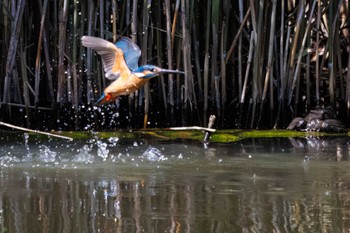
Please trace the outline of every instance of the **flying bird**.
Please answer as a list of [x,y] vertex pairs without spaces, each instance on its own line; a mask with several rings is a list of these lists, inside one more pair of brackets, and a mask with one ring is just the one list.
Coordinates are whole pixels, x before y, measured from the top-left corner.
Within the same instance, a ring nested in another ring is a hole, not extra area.
[[154,65],[148,65],[138,66],[138,61],[141,55],[141,51],[138,45],[136,45],[129,37],[123,37],[114,44],[106,40],[97,37],[87,36],[83,36],[81,39],[83,46],[93,49],[98,54],[101,56],[106,78],[113,81],[109,86],[105,88],[104,92],[101,97],[95,104],[102,105],[114,101],[118,96],[131,94],[146,84],[150,78],[156,77],[163,73],[169,73],[184,74],[184,72],[176,70],[163,69]]

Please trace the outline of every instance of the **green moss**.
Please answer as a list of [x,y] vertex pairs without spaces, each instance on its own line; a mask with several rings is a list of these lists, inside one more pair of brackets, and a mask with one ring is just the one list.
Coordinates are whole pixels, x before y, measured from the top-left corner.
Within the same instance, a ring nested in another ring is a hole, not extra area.
[[[57,134],[73,138],[75,140],[83,140],[95,137],[103,139],[107,139],[112,137],[116,137],[122,139],[146,139],[165,140],[184,139],[198,141],[202,141],[204,138],[204,132],[193,130],[181,130],[181,131],[165,129],[148,129],[146,130],[121,130],[110,132],[88,132],[80,131],[58,132],[52,132],[53,134]],[[219,130],[214,133],[211,133],[210,142],[226,143],[238,141],[247,138],[260,138],[283,137],[303,137],[312,136],[316,137],[325,136],[350,136],[350,133],[340,134],[335,134],[302,132],[286,130],[248,130],[234,129],[232,130]],[[42,137],[47,137],[44,135],[36,135]]]

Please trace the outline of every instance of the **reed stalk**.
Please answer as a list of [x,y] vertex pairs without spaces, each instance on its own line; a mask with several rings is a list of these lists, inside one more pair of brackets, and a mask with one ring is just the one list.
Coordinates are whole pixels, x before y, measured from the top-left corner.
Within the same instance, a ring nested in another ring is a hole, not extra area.
[[212,38],[213,40],[211,58],[212,56],[211,71],[211,80],[212,92],[212,96],[216,103],[217,115],[220,120],[221,116],[221,111],[220,94],[219,85],[220,79],[218,65],[218,41],[219,19],[220,1],[218,0],[213,0],[212,3]]
[[[173,39],[171,36],[171,9],[170,0],[165,0],[165,4],[166,24],[166,41],[167,59],[168,69],[172,69],[173,67],[172,56],[173,58]],[[168,101],[170,105],[171,111],[171,116],[173,116],[174,110],[174,86],[173,75],[169,73],[168,78]]]
[[[262,34],[263,30],[263,23],[264,2],[265,1],[261,0],[259,2],[258,20],[258,24],[256,25],[256,29],[257,31],[255,32],[256,36],[255,47],[255,58],[253,62],[253,78],[252,99],[253,103],[252,110],[252,115],[251,120],[250,127],[253,128],[255,124],[255,120],[256,110],[258,103],[260,103],[261,97],[261,72],[262,66],[261,68],[262,56],[262,48],[264,40],[264,35]],[[254,3],[251,3],[252,12],[252,16],[256,14],[254,12],[253,14]],[[259,39],[256,38],[259,37]],[[254,21],[253,24],[254,26]]]
[[[14,15],[14,21],[12,22],[11,29],[12,31],[7,54],[6,66],[4,83],[3,102],[6,103],[11,102],[9,90],[11,89],[10,86],[10,82],[12,75],[13,70],[15,63],[16,52],[18,44],[18,40],[21,27],[24,8],[25,4],[25,0],[20,0],[15,4],[12,0],[12,7]],[[18,7],[16,8],[15,9],[15,5]]]
[[[241,97],[242,95],[243,84],[242,83],[243,78],[242,69],[243,65],[242,62],[242,49],[243,43],[242,39],[242,35],[240,32],[238,42],[238,81],[238,96]],[[239,0],[239,4],[238,2],[239,8],[239,19],[241,27],[244,28],[241,26],[245,25],[243,22],[243,0]]]
[[[142,45],[141,49],[142,53],[141,63],[146,65],[148,58],[147,60],[148,51],[149,53],[148,46],[148,38],[149,17],[149,11],[151,7],[151,0],[146,0],[143,5],[142,24]],[[148,81],[144,87],[144,115],[143,128],[147,128],[148,120],[149,109],[150,99],[150,84]],[[151,47],[150,50],[152,49]]]
[[300,73],[301,64],[301,60],[304,53],[305,46],[308,36],[309,38],[309,33],[312,24],[312,20],[314,12],[315,7],[317,2],[317,0],[315,0],[311,8],[309,17],[306,28],[306,32],[303,37],[301,44],[300,50],[298,56],[296,64],[296,68],[295,68],[291,91],[290,94],[289,99],[289,103],[291,102],[292,96],[292,92],[296,85],[296,83]]
[[[23,95],[25,108],[26,116],[27,116],[26,121],[28,127],[31,127],[31,117],[29,107],[27,107],[31,105],[30,100],[29,89],[28,85],[28,81],[27,76],[28,76],[27,71],[26,57],[26,53],[24,49],[23,50],[23,45],[21,47],[21,73],[22,79]],[[22,44],[24,43],[22,41],[21,45]]]
[[245,101],[245,98],[248,86],[248,78],[249,76],[251,63],[253,58],[254,48],[254,34],[252,30],[250,40],[249,51],[248,56],[246,69],[245,73],[244,82],[242,90],[242,93],[240,98],[240,102],[242,105]]
[[268,50],[268,63],[266,68],[266,72],[264,81],[265,81],[262,98],[262,101],[265,101],[267,93],[268,86],[270,78],[271,73],[273,68],[272,66],[273,58],[273,48],[275,31],[276,17],[276,12],[277,4],[276,0],[273,0],[272,3],[273,4],[271,16],[271,23],[269,39]]
[[[67,110],[72,105],[75,119],[74,130],[87,123],[99,130],[107,124],[109,128],[145,125],[149,122],[162,126],[168,123],[182,125],[190,124],[203,125],[209,113],[217,112],[219,127],[236,127],[240,119],[246,119],[247,127],[269,127],[273,121],[276,127],[282,127],[290,121],[292,114],[303,115],[309,109],[322,104],[332,104],[340,113],[345,103],[350,105],[348,73],[349,23],[348,11],[349,3],[343,0],[331,1],[282,1],[250,0],[228,1],[211,0],[206,2],[183,0],[159,2],[130,0],[123,1],[105,0],[80,2],[63,0],[58,1],[38,0],[33,2],[20,0],[3,0],[1,4],[1,46],[4,58],[0,61],[0,74],[4,77],[0,82],[1,103],[11,107],[2,109],[2,117],[6,117],[23,107],[28,120],[23,124],[32,124],[28,119],[39,119],[44,114],[30,110],[34,107],[53,112],[47,122],[55,122],[55,115],[61,120],[56,124],[59,128],[65,118],[67,125],[73,120]],[[84,117],[88,110],[82,106],[93,104],[95,97],[101,93],[106,85],[100,57],[82,47],[79,38],[86,34],[116,41],[118,35],[129,36],[142,48],[142,64],[152,63],[164,68],[184,70],[185,76],[172,74],[152,80],[151,84],[129,96],[129,107],[125,107],[125,98],[121,97],[118,105],[99,109],[91,119]],[[118,110],[117,124],[106,123]],[[164,121],[158,117],[170,115],[171,120]],[[237,16],[233,17],[234,9],[238,9]],[[265,112],[271,112],[270,116],[265,116]],[[156,102],[163,103],[157,106]]]
[[[42,41],[46,15],[47,6],[48,4],[48,0],[44,0],[44,2],[42,8],[42,12],[40,24],[40,30],[39,35],[37,48],[37,52],[35,64],[35,105],[38,105],[39,99],[39,95],[40,75],[40,71],[41,59]],[[40,2],[38,0],[38,2],[40,6]]]
[[[113,20],[112,25],[113,41],[114,42],[116,42],[117,38],[117,5],[116,0],[112,0],[112,14]],[[102,4],[103,6],[103,3]]]
[[57,98],[57,102],[62,104],[64,100],[65,96],[64,95],[66,90],[65,88],[66,80],[66,76],[65,74],[66,68],[64,64],[65,51],[66,45],[66,33],[67,29],[66,27],[67,23],[68,7],[68,0],[61,0],[60,2],[61,8],[61,12],[59,22],[59,29],[58,50],[59,48],[58,55],[58,81]]
[[[316,65],[315,70],[316,68],[315,87],[315,93],[316,103],[319,104],[320,98],[320,61],[319,54],[320,46],[319,48],[320,42],[320,34],[318,33],[316,33],[316,48],[315,46],[316,54]],[[320,29],[321,19],[321,0],[318,0],[317,5],[317,14],[316,29],[318,30]]]
[[207,18],[206,25],[205,41],[205,45],[204,66],[203,64],[204,70],[204,75],[203,79],[204,87],[204,101],[203,118],[204,122],[207,122],[208,101],[209,83],[209,54],[210,34],[210,25],[211,16],[210,12],[211,8],[211,0],[208,0],[207,3],[206,20]]
[[[72,68],[73,88],[73,104],[75,111],[75,117],[76,123],[75,127],[77,130],[78,119],[77,114],[78,116],[78,83],[77,64],[77,57],[78,51],[77,38],[73,37],[72,42]],[[74,1],[74,5],[73,22],[73,35],[78,35],[78,5],[77,1]]]

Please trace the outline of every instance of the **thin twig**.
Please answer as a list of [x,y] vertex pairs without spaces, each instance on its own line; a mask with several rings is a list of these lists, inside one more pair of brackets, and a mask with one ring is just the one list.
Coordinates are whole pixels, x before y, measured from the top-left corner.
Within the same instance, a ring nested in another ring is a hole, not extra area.
[[216,129],[207,128],[205,127],[194,126],[191,126],[187,127],[172,127],[168,129],[173,130],[180,130],[178,131],[185,130],[199,130],[212,132],[216,132]]
[[72,141],[73,139],[74,138],[58,135],[54,134],[37,130],[28,129],[28,128],[21,127],[6,123],[0,121],[0,125],[15,129],[28,132],[34,133],[41,134],[54,137],[60,138]]

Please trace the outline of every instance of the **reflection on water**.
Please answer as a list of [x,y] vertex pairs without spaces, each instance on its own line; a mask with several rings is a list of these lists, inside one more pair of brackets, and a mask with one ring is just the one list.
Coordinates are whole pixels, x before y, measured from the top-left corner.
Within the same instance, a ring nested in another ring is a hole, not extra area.
[[307,139],[251,139],[231,144],[209,144],[208,149],[198,142],[161,142],[142,140],[130,141],[113,138],[106,140],[94,139],[79,142],[45,141],[28,138],[28,134],[17,138],[2,136],[0,144],[0,232],[256,232],[350,232],[350,195],[349,142],[349,138]]

